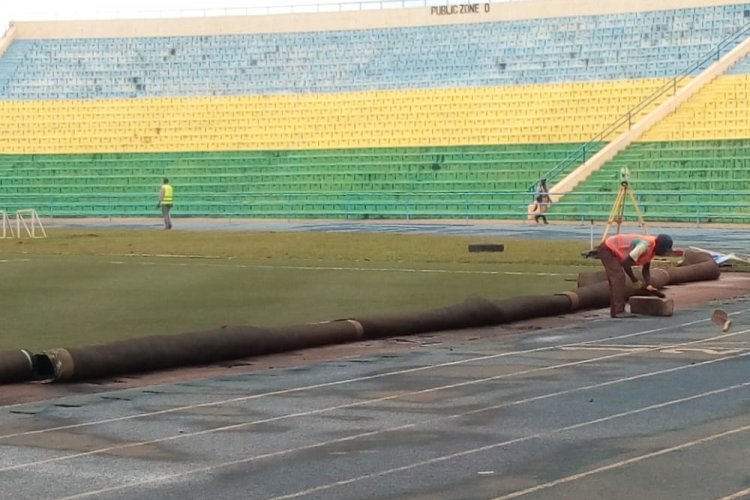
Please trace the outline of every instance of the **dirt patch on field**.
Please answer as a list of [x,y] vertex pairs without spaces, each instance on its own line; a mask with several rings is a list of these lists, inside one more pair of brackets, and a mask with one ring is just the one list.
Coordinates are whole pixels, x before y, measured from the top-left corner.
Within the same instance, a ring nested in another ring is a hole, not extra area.
[[[0,406],[14,405],[78,394],[95,393],[128,388],[141,387],[221,376],[229,376],[261,370],[308,365],[328,361],[422,348],[430,345],[446,343],[462,343],[508,333],[528,333],[549,328],[576,324],[586,320],[608,318],[609,308],[581,312],[560,316],[539,318],[488,328],[451,331],[342,344],[236,360],[221,364],[118,377],[94,382],[72,384],[35,382],[22,384],[4,385],[0,393]],[[750,294],[750,273],[722,273],[720,280],[672,286],[666,290],[667,295],[674,299],[676,310],[691,308],[744,297]]]

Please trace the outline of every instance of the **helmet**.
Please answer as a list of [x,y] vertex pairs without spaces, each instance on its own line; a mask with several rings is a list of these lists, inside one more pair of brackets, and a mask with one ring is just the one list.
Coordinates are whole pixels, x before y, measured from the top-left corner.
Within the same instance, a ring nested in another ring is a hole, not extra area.
[[656,249],[655,253],[658,255],[669,255],[672,251],[673,240],[669,235],[663,234],[659,234],[656,238]]

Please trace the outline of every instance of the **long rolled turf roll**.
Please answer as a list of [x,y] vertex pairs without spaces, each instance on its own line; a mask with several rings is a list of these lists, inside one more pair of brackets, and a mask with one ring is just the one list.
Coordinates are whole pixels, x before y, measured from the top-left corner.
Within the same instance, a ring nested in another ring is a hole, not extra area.
[[497,307],[502,311],[505,322],[513,322],[537,317],[552,316],[569,313],[573,311],[571,298],[564,294],[559,295],[545,296],[540,295],[530,296],[515,297],[496,302]]
[[669,275],[669,285],[678,285],[682,283],[688,283],[692,281],[708,281],[717,280],[721,275],[721,271],[718,264],[706,253],[702,252],[695,252],[691,253],[685,252],[686,259],[690,255],[690,264],[686,265],[684,260],[682,265],[678,267],[671,267],[666,271]]
[[186,366],[206,364],[253,356],[294,350],[324,345],[354,341],[363,338],[358,324],[347,321],[334,321],[328,323],[312,324],[273,328],[259,328],[248,326],[226,326],[213,330],[170,335],[149,336],[111,343],[74,348],[63,348],[53,349],[43,352],[49,358],[56,380],[82,380],[113,376],[127,373],[144,372]]
[[[603,281],[593,282],[585,286],[580,287],[572,292],[578,297],[576,310],[582,310],[606,307],[610,304],[609,291],[609,284],[606,279],[606,273]],[[662,288],[668,284],[669,277],[666,271],[661,269],[655,269],[651,271],[651,283],[657,288]],[[631,296],[647,294],[640,290],[633,285],[630,280],[626,280],[626,287],[625,292],[626,298]]]
[[[269,328],[246,326],[226,326],[212,330],[171,335],[160,335],[85,347],[51,349],[37,356],[37,365],[49,368],[51,379],[77,381],[133,373],[212,363],[247,357],[361,340],[446,330],[497,325],[531,318],[558,315],[579,310],[603,307],[609,305],[609,287],[606,279],[565,293],[548,296],[528,296],[492,301],[481,298],[472,298],[458,304],[422,312],[360,317],[323,323]],[[692,258],[695,263],[677,268],[652,270],[652,283],[659,288],[670,284],[717,279],[720,273],[715,261],[698,256]],[[13,351],[4,358],[0,355],[0,368],[7,366],[5,378],[0,378],[0,382],[23,379],[33,372],[32,359]],[[630,296],[643,292],[629,284],[626,294]]]
[[482,298],[471,298],[459,304],[422,312],[383,315],[366,317],[357,317],[351,318],[362,326],[365,338],[375,338],[422,333],[436,331],[492,325],[506,322],[505,313],[494,303]]
[[35,360],[34,356],[30,351],[23,349],[0,352],[0,384],[5,384],[23,382],[31,380],[35,377]]
[[598,270],[596,271],[586,271],[579,273],[577,280],[577,284],[578,288],[582,288],[591,285],[607,281],[607,276],[605,270]]

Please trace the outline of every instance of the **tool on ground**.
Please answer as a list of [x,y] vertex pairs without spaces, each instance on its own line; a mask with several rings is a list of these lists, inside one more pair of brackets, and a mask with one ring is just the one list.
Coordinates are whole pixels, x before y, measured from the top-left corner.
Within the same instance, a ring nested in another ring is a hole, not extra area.
[[711,321],[722,329],[723,332],[727,332],[732,326],[732,321],[729,317],[727,312],[721,309],[717,309],[712,312]]

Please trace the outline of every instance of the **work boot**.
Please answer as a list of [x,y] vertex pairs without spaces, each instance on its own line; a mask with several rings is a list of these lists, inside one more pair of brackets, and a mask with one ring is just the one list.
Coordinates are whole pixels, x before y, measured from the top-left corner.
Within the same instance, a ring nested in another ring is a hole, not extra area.
[[611,316],[612,318],[616,318],[620,319],[625,318],[635,318],[636,316],[637,315],[628,312],[622,311],[624,312],[619,312],[612,315]]

